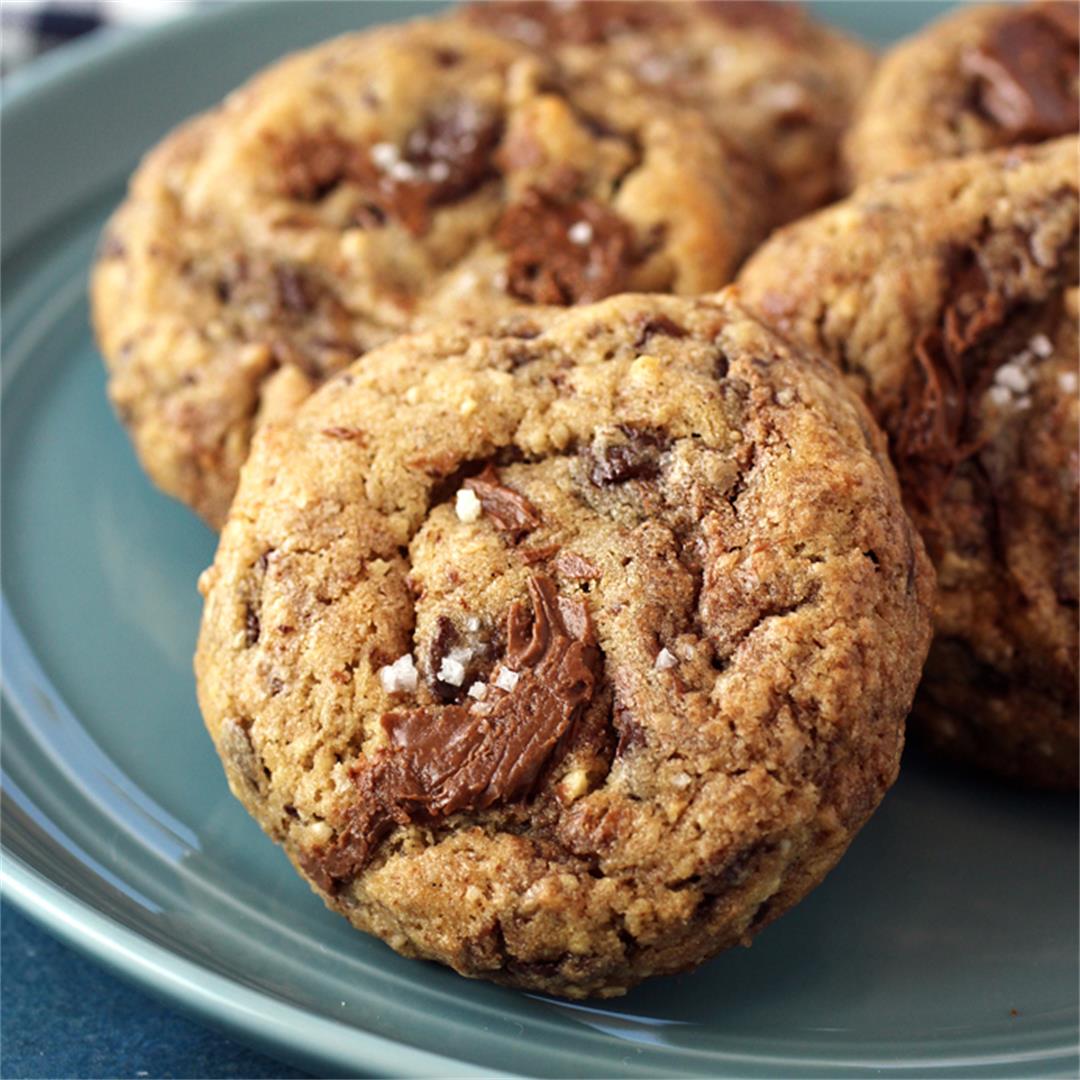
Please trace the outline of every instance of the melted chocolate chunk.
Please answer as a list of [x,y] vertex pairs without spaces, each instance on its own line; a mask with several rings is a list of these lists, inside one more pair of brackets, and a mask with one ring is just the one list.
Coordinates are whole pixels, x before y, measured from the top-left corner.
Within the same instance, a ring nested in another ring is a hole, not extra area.
[[607,0],[603,2],[553,3],[542,0],[495,0],[491,2],[470,4],[466,10],[470,18],[485,28],[533,47],[564,43],[583,44],[600,44],[626,32],[651,30],[673,23],[672,14],[667,3],[644,0]]
[[353,220],[362,227],[376,228],[392,217],[415,235],[422,235],[430,225],[430,210],[465,198],[495,174],[493,154],[501,136],[502,125],[499,117],[467,100],[457,100],[438,107],[408,135],[402,148],[380,143],[377,148],[348,142],[332,131],[298,137],[274,148],[284,194],[305,202],[318,202],[343,182],[353,184],[362,191],[362,198],[353,212]]
[[464,486],[475,493],[480,501],[483,511],[491,517],[499,529],[507,533],[516,541],[539,526],[543,520],[539,512],[521,493],[501,484],[497,470],[489,463],[480,475],[465,481]]
[[980,444],[971,431],[971,403],[978,400],[993,374],[995,364],[987,344],[1009,314],[1003,295],[991,289],[973,254],[968,253],[953,260],[958,268],[948,276],[956,284],[938,325],[921,336],[915,345],[915,360],[903,390],[901,407],[893,422],[887,424],[907,497],[922,511],[931,512],[944,494],[958,465],[978,451]]
[[600,487],[623,483],[633,479],[654,479],[659,471],[659,457],[669,444],[669,440],[659,432],[646,428],[640,428],[629,425],[620,425],[619,430],[626,441],[593,445],[585,451],[589,479],[596,486]]
[[431,186],[429,201],[432,206],[444,205],[465,197],[494,175],[493,154],[502,134],[502,124],[497,116],[467,100],[449,102],[436,110],[406,139],[403,161],[429,178]]
[[1075,131],[1080,121],[1077,96],[1078,46],[1080,39],[1080,14],[1075,3],[1044,3],[1009,12],[992,27],[983,42],[963,59],[966,69],[977,77],[974,93],[975,107],[998,126],[1007,143],[1040,141]]
[[505,210],[494,233],[497,245],[508,254],[507,291],[519,299],[536,304],[565,305],[594,301],[627,289],[629,268],[636,260],[632,229],[622,217],[594,200],[565,198],[532,188]]
[[509,692],[490,685],[484,699],[467,705],[422,706],[387,713],[382,720],[388,744],[355,770],[356,800],[333,847],[308,851],[300,859],[307,873],[325,891],[333,891],[358,874],[396,825],[433,822],[460,811],[476,811],[527,799],[597,691],[601,661],[586,603],[561,597],[550,578],[538,574],[529,580],[531,612],[525,603],[515,602],[508,613],[506,667],[518,676]]

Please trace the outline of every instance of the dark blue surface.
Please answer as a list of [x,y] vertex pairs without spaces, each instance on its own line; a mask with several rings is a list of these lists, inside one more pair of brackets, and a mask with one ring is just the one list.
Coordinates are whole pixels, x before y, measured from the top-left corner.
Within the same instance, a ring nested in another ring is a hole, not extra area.
[[0,980],[0,1076],[7,1080],[34,1078],[252,1078],[299,1078],[308,1076],[193,1022],[118,979],[61,944],[5,904],[0,909],[2,976]]

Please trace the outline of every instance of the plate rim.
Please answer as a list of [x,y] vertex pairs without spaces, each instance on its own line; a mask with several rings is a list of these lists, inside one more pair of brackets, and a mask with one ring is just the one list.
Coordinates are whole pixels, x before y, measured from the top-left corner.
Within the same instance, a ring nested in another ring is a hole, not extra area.
[[[265,1048],[282,1059],[314,1062],[337,1069],[363,1053],[365,1071],[388,1076],[524,1076],[503,1070],[496,1073],[463,1059],[437,1054],[348,1023],[336,1021],[253,988],[180,955],[69,892],[10,849],[6,841],[0,844],[0,897],[62,941],[123,978],[207,1024]],[[24,109],[32,109],[36,100],[81,73],[96,70],[120,57],[135,54],[168,38],[198,36],[209,25],[248,20],[261,3],[247,3],[186,14],[150,28],[112,28],[47,57],[16,74],[4,88],[0,105],[0,124]],[[999,1052],[980,1057],[946,1061],[914,1058],[895,1062],[897,1070],[917,1068],[948,1071],[967,1065],[978,1069],[1027,1062],[1048,1068],[1072,1062],[1076,1044],[1061,1043],[1017,1056]],[[2,652],[23,650],[36,661],[5,594],[0,602],[7,631]],[[6,662],[0,678],[3,697],[18,715],[26,710],[10,682]],[[22,249],[38,230],[15,238],[4,258]],[[807,1061],[817,1067],[830,1064],[845,1072],[857,1066],[854,1062]],[[7,392],[17,372],[4,363],[3,393]],[[403,10],[413,5],[397,0]]]
[[[346,1023],[336,1022],[253,989],[184,958],[66,892],[4,846],[0,868],[0,897],[68,946],[98,962],[113,973],[210,1026],[224,1030],[266,1054],[308,1065],[316,1061],[339,1069],[346,1054],[345,1042],[366,1053],[371,1075],[440,1077],[451,1075],[486,1077],[525,1075],[520,1073],[494,1072],[464,1060],[433,1054]],[[328,1057],[327,1048],[340,1045],[340,1053]],[[281,1038],[282,1031],[290,1032],[288,1041]]]

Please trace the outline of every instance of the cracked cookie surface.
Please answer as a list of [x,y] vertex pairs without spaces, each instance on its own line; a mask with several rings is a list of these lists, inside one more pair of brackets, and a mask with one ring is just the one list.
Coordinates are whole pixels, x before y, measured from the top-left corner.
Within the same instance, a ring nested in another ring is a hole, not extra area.
[[697,109],[752,167],[763,183],[770,226],[784,223],[836,197],[845,187],[839,156],[840,141],[873,68],[871,52],[851,38],[812,19],[798,3],[728,0],[623,0],[552,2],[545,0],[498,0],[467,5],[465,13],[474,23],[536,48],[552,51],[569,71],[591,77],[601,68],[614,95],[642,89]]
[[533,311],[488,329],[450,324],[382,346],[327,383],[291,419],[259,430],[213,564],[200,583],[206,602],[196,661],[200,704],[234,792],[332,907],[404,954],[438,960],[466,975],[569,996],[618,994],[648,975],[678,971],[751,936],[807,893],[835,863],[896,776],[906,715],[928,645],[933,572],[901,505],[881,433],[829,365],[797,354],[723,296],[707,299],[628,295],[565,311]]
[[452,19],[408,24],[340,38],[282,61],[234,93],[217,109],[182,126],[149,155],[132,180],[129,196],[106,230],[92,283],[95,325],[110,374],[110,395],[152,479],[218,527],[224,519],[255,425],[290,410],[318,384],[366,350],[407,329],[444,317],[486,319],[521,304],[569,305],[628,290],[697,294],[723,285],[763,230],[752,175],[694,111],[579,79],[568,89],[557,67],[523,47]]
[[785,336],[832,359],[866,399],[887,433],[908,509],[922,533],[939,575],[936,634],[911,725],[946,753],[1005,775],[1049,787],[1076,787],[1078,761],[1077,639],[1078,575],[1077,140],[1067,138],[1046,144],[934,164],[914,173],[867,185],[846,202],[777,233],[748,264],[738,284],[742,297]]
[[965,5],[896,46],[884,56],[872,80],[845,141],[845,156],[856,183],[916,168],[931,161],[1057,138],[1078,130],[1078,34],[1080,10],[1073,0],[1055,0],[1024,4]]

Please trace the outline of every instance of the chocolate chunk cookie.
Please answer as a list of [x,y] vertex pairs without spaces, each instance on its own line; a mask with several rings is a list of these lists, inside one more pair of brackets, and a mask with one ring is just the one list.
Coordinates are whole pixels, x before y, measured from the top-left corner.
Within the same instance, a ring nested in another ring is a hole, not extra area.
[[937,567],[939,584],[935,640],[913,716],[914,726],[943,751],[1010,777],[1052,787],[1076,787],[1078,759],[1077,642],[1078,573],[1077,140],[1068,138],[1038,147],[971,156],[865,186],[846,202],[779,233],[748,264],[740,282],[743,296],[786,336],[831,358],[863,394],[888,434],[906,502]]
[[569,70],[591,79],[602,70],[615,95],[644,89],[698,109],[752,166],[766,187],[765,204],[772,226],[786,222],[840,194],[844,183],[839,166],[839,143],[872,70],[871,54],[852,39],[811,19],[798,3],[727,0],[570,0],[497,0],[469,5],[465,13],[474,23],[545,51],[553,51]]
[[616,95],[581,78],[568,90],[559,70],[530,50],[456,20],[414,23],[341,38],[283,61],[168,138],[138,169],[127,200],[108,228],[93,282],[94,320],[110,372],[110,394],[153,480],[218,526],[224,519],[253,429],[261,419],[290,409],[319,383],[364,351],[406,329],[447,314],[483,319],[521,304],[563,305],[594,300],[624,290],[700,293],[721,286],[763,231],[749,173],[697,114],[629,91]]
[[852,174],[858,182],[918,167],[934,160],[1057,138],[1078,130],[1078,63],[1080,8],[1074,0],[1025,4],[966,5],[895,47],[882,60],[846,141],[846,154]]
[[569,996],[618,994],[648,975],[680,970],[753,935],[820,882],[895,779],[905,718],[929,642],[932,570],[902,508],[881,432],[831,367],[798,354],[727,300],[628,295],[565,311],[538,311],[483,332],[454,324],[401,338],[369,354],[314,394],[290,421],[259,430],[213,564],[200,583],[206,602],[196,661],[201,707],[235,793],[330,905],[404,954],[438,960],[467,975]]

